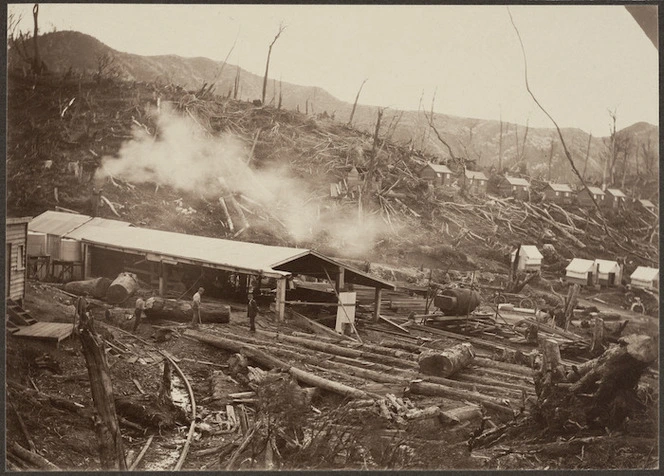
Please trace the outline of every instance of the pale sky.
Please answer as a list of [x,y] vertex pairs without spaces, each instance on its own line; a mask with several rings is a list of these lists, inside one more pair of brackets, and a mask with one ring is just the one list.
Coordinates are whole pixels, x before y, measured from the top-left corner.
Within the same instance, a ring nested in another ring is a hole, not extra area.
[[[287,27],[273,48],[269,75],[287,82],[321,87],[339,99],[352,103],[362,79],[369,78],[362,92],[360,103],[416,110],[423,90],[427,110],[436,89],[436,111],[457,116],[498,119],[502,111],[503,120],[539,127],[551,127],[551,123],[537,108],[524,89],[522,54],[505,5],[464,6],[256,5],[164,5],[40,4],[40,32],[74,30],[92,35],[116,50],[144,55],[202,56],[222,61],[237,35],[238,42],[229,62],[262,76],[269,45],[282,22]],[[609,135],[608,109],[617,109],[618,129],[642,120],[658,125],[658,51],[623,6],[531,5],[510,7],[526,48],[531,89],[562,127],[578,127],[596,136]],[[8,10],[23,13],[22,28],[32,29],[32,4],[10,5]]]

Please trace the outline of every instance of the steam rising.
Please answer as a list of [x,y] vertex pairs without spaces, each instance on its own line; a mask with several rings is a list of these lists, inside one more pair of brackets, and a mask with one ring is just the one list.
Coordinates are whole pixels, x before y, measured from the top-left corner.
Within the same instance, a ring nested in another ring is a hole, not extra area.
[[238,138],[228,133],[212,137],[190,118],[178,116],[171,112],[163,111],[157,115],[157,137],[140,128],[134,128],[133,138],[122,145],[117,157],[104,157],[98,174],[101,179],[106,173],[132,183],[152,183],[169,186],[215,201],[232,193],[239,193],[262,206],[249,206],[263,216],[270,216],[281,222],[298,243],[307,242],[315,243],[322,234],[327,235],[332,246],[344,251],[348,255],[362,255],[371,249],[379,235],[389,231],[384,222],[374,215],[365,214],[360,224],[355,209],[349,210],[322,207],[317,200],[311,200],[312,193],[307,182],[292,175],[287,166],[275,166],[253,170],[247,163],[248,150]]

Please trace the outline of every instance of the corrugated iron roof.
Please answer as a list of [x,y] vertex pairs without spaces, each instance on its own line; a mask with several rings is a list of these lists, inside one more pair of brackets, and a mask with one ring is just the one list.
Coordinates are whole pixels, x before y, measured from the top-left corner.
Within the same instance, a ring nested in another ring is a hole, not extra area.
[[602,273],[608,273],[613,272],[613,270],[617,268],[619,269],[619,265],[616,261],[600,259],[596,259],[594,264],[599,264],[599,272]]
[[94,217],[89,220],[72,231],[66,234],[65,237],[79,240],[85,235],[85,231],[88,227],[111,228],[123,228],[128,227],[133,225],[128,222],[121,221],[102,218],[98,217]]
[[585,273],[589,271],[594,271],[594,265],[595,267],[594,261],[586,259],[577,258],[573,258],[566,268],[566,271],[574,272],[579,273]]
[[31,231],[41,232],[58,236],[63,236],[89,221],[92,217],[82,214],[80,215],[71,213],[54,211],[49,210],[34,218],[29,222],[28,229]]
[[241,271],[263,272],[266,276],[271,274],[273,277],[286,276],[291,273],[272,269],[273,264],[296,258],[310,252],[304,249],[281,247],[177,233],[150,229],[129,227],[123,228],[109,228],[89,226],[82,230],[81,241],[119,250],[132,250],[167,257],[171,257]]
[[427,163],[422,169],[429,167],[437,173],[443,173],[450,174],[453,172],[446,165],[442,164]]
[[530,184],[527,180],[522,178],[516,177],[505,176],[505,180],[511,185],[516,186],[525,186],[529,188]]
[[488,179],[484,173],[480,171],[474,171],[466,170],[465,173],[466,177],[469,178],[476,180],[488,180]]
[[[605,195],[604,191],[603,191],[598,187],[592,186],[588,186],[588,189],[592,194],[597,195]],[[581,192],[585,189],[583,189],[578,192]]]
[[658,277],[659,270],[655,268],[648,267],[642,266],[638,266],[629,278],[634,279],[641,281],[652,281]]
[[625,198],[626,196],[622,191],[618,189],[614,189],[608,188],[606,191],[606,192],[615,197],[620,197]]
[[571,192],[573,191],[569,184],[561,183],[549,183],[548,186],[553,190],[559,192]]

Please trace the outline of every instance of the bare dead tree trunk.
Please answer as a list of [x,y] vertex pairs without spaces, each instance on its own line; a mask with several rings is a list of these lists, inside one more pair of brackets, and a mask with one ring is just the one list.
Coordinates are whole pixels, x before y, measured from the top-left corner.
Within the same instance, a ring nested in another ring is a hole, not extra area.
[[629,146],[626,146],[624,151],[623,154],[623,170],[621,182],[621,189],[624,189],[627,169],[628,156]]
[[590,147],[591,147],[592,133],[589,134],[587,149],[584,164],[584,168],[582,176],[585,181],[586,175],[587,165],[589,157]]
[[34,28],[33,42],[34,48],[34,53],[32,69],[34,74],[39,75],[42,71],[42,65],[40,56],[39,52],[38,41],[38,20],[39,4],[35,4],[33,8]]
[[234,79],[233,98],[235,100],[237,100],[240,81],[240,77],[241,71],[239,65],[238,65],[236,70],[235,81]]
[[502,171],[503,148],[503,126],[502,115],[501,113],[500,120],[500,125],[499,146],[499,156],[498,173],[501,173]]
[[282,97],[283,99],[282,92],[282,82],[280,78],[279,85],[279,91],[278,104],[277,109],[280,110],[282,106]]
[[551,174],[552,160],[554,149],[555,144],[553,138],[551,140],[551,144],[548,163],[548,180],[550,183],[551,179]]
[[636,252],[622,244],[611,231],[608,226],[603,212],[594,196],[590,191],[585,181],[576,166],[559,127],[556,121],[542,105],[532,91],[529,84],[528,79],[527,59],[523,43],[521,36],[512,16],[509,6],[507,8],[510,19],[519,41],[524,61],[524,76],[526,89],[533,100],[538,107],[551,121],[556,129],[566,157],[574,173],[580,180],[584,188],[590,197],[601,221],[602,227],[607,236],[621,249],[634,256],[640,257],[642,259],[649,261],[648,257]]
[[261,100],[264,105],[265,100],[267,85],[269,66],[272,49],[275,43],[278,39],[283,31],[286,30],[284,26],[280,25],[278,33],[275,36],[272,42],[270,43],[267,56],[265,72],[263,80],[262,95]]
[[356,96],[352,109],[350,117],[348,122],[348,126],[351,126],[356,109],[360,94],[365,83],[367,82],[368,78],[366,78],[362,83],[356,95]]
[[[223,82],[222,73],[224,68],[227,63],[227,61],[230,56],[236,45],[237,39],[237,34],[234,42],[228,52],[215,76],[212,80],[211,83],[215,83],[221,77]],[[239,31],[238,34],[239,36]]]
[[83,311],[79,317],[78,333],[89,374],[91,391],[96,410],[94,421],[95,428],[99,442],[99,447],[101,468],[105,470],[123,470],[127,469],[120,430],[114,400],[112,383],[106,357],[103,340],[95,333],[93,326],[93,320]]

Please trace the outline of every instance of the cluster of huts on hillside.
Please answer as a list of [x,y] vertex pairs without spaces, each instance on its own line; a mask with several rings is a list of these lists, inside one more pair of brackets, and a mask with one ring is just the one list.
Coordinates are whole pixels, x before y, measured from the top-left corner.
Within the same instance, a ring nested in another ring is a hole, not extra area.
[[[597,259],[592,260],[577,258],[573,258],[565,269],[565,280],[570,283],[574,283],[584,286],[593,286],[597,285],[611,287],[620,285],[623,281],[624,266],[615,260]],[[659,290],[659,269],[650,267],[640,266],[629,276],[629,283],[632,287],[651,290]],[[543,255],[535,245],[521,245],[519,249],[517,271],[532,272],[541,271]],[[511,254],[511,263],[513,264],[517,254],[516,248]]]
[[[630,199],[619,189],[609,188],[605,190],[592,186],[575,190],[567,183],[548,183],[543,191],[545,200],[562,205],[576,203],[580,206],[593,206],[592,197],[601,205],[607,208],[615,208],[631,206],[646,209],[654,212],[656,207],[650,200]],[[483,195],[487,193],[489,178],[481,171],[465,170],[464,174],[455,174],[448,166],[441,164],[427,163],[419,170],[419,177],[428,182],[434,187],[451,185],[455,182],[459,185],[465,181],[465,186],[468,193],[476,195]],[[496,190],[501,196],[511,196],[523,200],[529,199],[532,184],[527,179],[505,175],[497,177]]]

